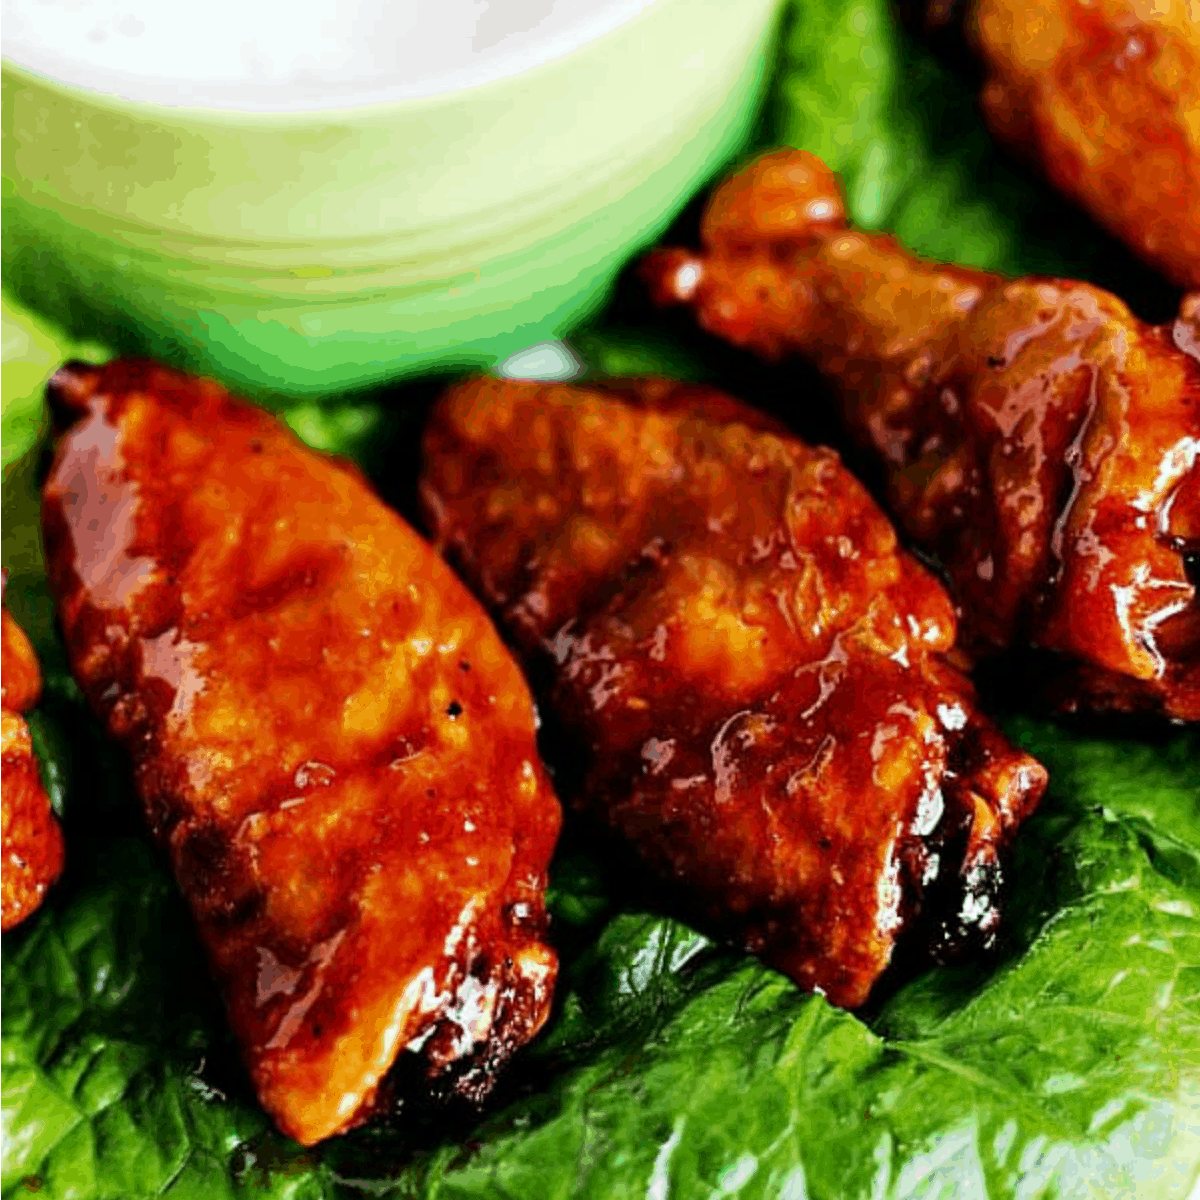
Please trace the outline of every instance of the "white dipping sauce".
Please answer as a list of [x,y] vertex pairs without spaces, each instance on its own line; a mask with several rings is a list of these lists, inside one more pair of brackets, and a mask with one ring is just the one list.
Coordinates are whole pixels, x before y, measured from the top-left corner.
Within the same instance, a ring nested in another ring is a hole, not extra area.
[[19,65],[55,79],[134,100],[255,111],[342,107],[440,93],[511,75],[568,52],[623,23],[654,0],[288,0],[202,0],[3,0],[4,55]]

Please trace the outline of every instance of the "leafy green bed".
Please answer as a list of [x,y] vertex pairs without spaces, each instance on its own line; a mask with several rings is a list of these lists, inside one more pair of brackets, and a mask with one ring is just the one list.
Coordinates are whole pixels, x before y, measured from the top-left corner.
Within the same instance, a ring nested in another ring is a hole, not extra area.
[[[620,873],[569,845],[555,863],[551,902],[565,966],[556,1014],[481,1120],[441,1124],[414,1107],[389,1124],[305,1153],[272,1131],[247,1088],[185,912],[160,859],[142,834],[125,768],[84,712],[64,665],[41,575],[36,536],[37,386],[51,363],[76,344],[16,313],[15,377],[5,376],[3,539],[12,605],[46,662],[47,693],[33,726],[55,801],[65,816],[70,859],[67,874],[39,915],[3,940],[3,1195],[124,1200],[146,1197],[612,1197],[914,1198],[1189,1197],[1200,1184],[1200,736],[1193,732],[1122,740],[1085,736],[1024,715],[1009,718],[1010,733],[1047,763],[1054,783],[1016,848],[1005,947],[997,958],[927,972],[894,989],[864,1020],[841,1012],[666,916]],[[856,219],[897,233],[925,252],[1004,270],[1085,274],[1117,289],[1150,316],[1163,316],[1173,297],[1074,214],[1000,161],[977,123],[966,88],[894,29],[883,1],[816,0],[791,14],[767,136],[816,149],[845,175]],[[630,284],[601,324],[578,338],[577,348],[598,373],[655,368],[739,379],[743,394],[767,402],[780,383],[646,313]],[[430,387],[287,413],[310,442],[357,455],[401,503],[411,482],[411,424]]]

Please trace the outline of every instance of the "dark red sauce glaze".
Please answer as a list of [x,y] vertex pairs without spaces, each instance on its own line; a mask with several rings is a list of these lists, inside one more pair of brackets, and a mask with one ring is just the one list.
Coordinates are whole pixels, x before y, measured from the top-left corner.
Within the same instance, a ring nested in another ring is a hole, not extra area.
[[43,517],[48,566],[76,679],[110,732],[129,748],[150,826],[164,844],[194,915],[260,1098],[282,1130],[306,1145],[359,1123],[388,1098],[385,1076],[403,1049],[420,1052],[431,1075],[455,1065],[463,1092],[480,1095],[501,1063],[536,1032],[548,1013],[557,962],[544,943],[544,882],[561,815],[534,748],[534,712],[524,680],[481,609],[431,549],[377,498],[354,468],[307,450],[275,418],[206,382],[139,361],[66,367],[51,381],[51,398],[66,427],[45,489]]
[[41,903],[48,888],[60,876],[64,861],[63,837],[42,784],[28,724],[22,715],[36,704],[41,694],[41,675],[36,656],[26,635],[5,607],[0,612],[2,627],[2,669],[0,727],[0,809],[2,824],[0,847],[0,926],[5,932],[27,918]]
[[891,505],[907,535],[936,556],[947,570],[964,618],[965,645],[975,655],[1022,641],[1059,653],[1072,667],[1055,685],[1061,707],[1156,711],[1178,720],[1200,720],[1200,598],[1188,566],[1200,548],[1200,360],[1196,356],[1196,302],[1187,300],[1174,327],[1156,328],[1140,324],[1118,299],[1084,283],[1046,279],[1015,280],[917,259],[888,237],[849,230],[836,178],[819,161],[801,151],[777,151],[760,159],[717,191],[704,221],[704,251],[664,250],[651,255],[643,269],[661,302],[690,304],[705,327],[772,360],[797,352],[814,360],[842,391],[844,417],[853,435],[884,465]]
[[936,884],[952,895],[948,921],[929,930],[944,950],[966,935],[987,939],[995,930],[998,853],[1039,798],[1046,775],[974,708],[970,683],[946,661],[956,633],[952,606],[936,580],[897,546],[892,527],[831,450],[810,448],[774,429],[773,422],[710,390],[655,381],[581,388],[477,379],[452,390],[437,406],[426,434],[422,500],[437,542],[494,610],[536,673],[550,676],[546,702],[577,740],[586,765],[579,803],[621,834],[662,879],[677,884],[704,917],[798,981],[849,1007],[862,1004]]
[[970,0],[965,18],[967,36],[982,61],[987,76],[979,101],[991,131],[1015,151],[1039,164],[1046,177],[1156,269],[1182,287],[1200,288],[1200,126],[1195,119],[1200,103],[1200,13],[1193,0],[1071,0]]

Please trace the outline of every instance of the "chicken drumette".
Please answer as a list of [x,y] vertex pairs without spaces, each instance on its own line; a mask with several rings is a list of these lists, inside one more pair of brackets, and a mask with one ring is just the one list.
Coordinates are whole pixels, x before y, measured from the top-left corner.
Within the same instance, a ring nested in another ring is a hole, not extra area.
[[549,1011],[556,958],[543,942],[545,874],[559,825],[559,810],[536,753],[532,705],[526,684],[480,607],[428,545],[382,504],[352,467],[307,450],[275,418],[205,382],[148,363],[116,362],[102,368],[66,367],[51,381],[51,400],[65,429],[45,488],[43,517],[48,569],[76,679],[110,732],[128,748],[150,826],[165,847],[198,926],[261,1102],[287,1134],[308,1144],[361,1122],[389,1096],[388,1071],[407,1048],[430,1076],[448,1072],[470,1097],[485,1092],[499,1063],[536,1032]]
[[0,870],[0,915],[4,932],[19,924],[39,906],[47,890],[62,872],[64,853],[63,837],[42,784],[28,725],[22,714],[36,704],[41,691],[41,674],[35,654],[26,635],[5,608],[0,610],[2,625],[2,664],[0,746],[2,753],[2,779],[0,783],[2,819],[2,866]]
[[980,103],[991,131],[1016,153],[1040,166],[1047,178],[1164,275],[1183,287],[1200,288],[1200,7],[1192,0],[931,0],[921,5],[927,29],[961,19],[966,39],[981,59],[986,76]]
[[536,676],[547,677],[545,700],[576,742],[586,768],[578,802],[616,832],[704,918],[803,984],[848,1007],[864,1002],[902,934],[919,917],[938,951],[994,934],[999,852],[1040,796],[1045,773],[974,708],[970,684],[945,658],[956,637],[952,605],[931,574],[898,547],[890,524],[832,451],[807,447],[718,392],[659,381],[591,389],[478,379],[454,389],[437,406],[426,435],[422,498],[436,541],[493,608]]
[[1062,707],[1158,711],[1178,720],[1200,719],[1200,608],[1195,575],[1200,542],[1200,377],[1196,298],[1187,299],[1174,326],[1146,327],[1115,297],[1081,282],[1034,278],[1013,280],[918,259],[887,236],[849,230],[837,181],[822,163],[802,151],[777,151],[761,158],[718,190],[704,219],[702,252],[673,249],[653,253],[643,268],[661,303],[688,303],[706,328],[771,360],[797,352],[813,360],[840,390],[844,419],[857,439],[883,466],[890,503],[907,535],[942,562],[961,606],[969,648],[976,653],[1023,641],[1058,653],[1072,668],[1055,686]]

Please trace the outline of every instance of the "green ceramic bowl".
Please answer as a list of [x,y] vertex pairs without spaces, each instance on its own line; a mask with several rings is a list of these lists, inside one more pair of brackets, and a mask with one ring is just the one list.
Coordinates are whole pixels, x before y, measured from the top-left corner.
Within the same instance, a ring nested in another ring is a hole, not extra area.
[[7,287],[70,327],[84,326],[246,388],[302,395],[349,389],[430,368],[492,365],[524,346],[564,333],[598,307],[621,264],[659,233],[690,194],[737,151],[756,116],[777,0],[654,0],[616,27],[564,54],[500,78],[435,94],[299,112],[180,107],[74,86],[4,63],[5,270]]

